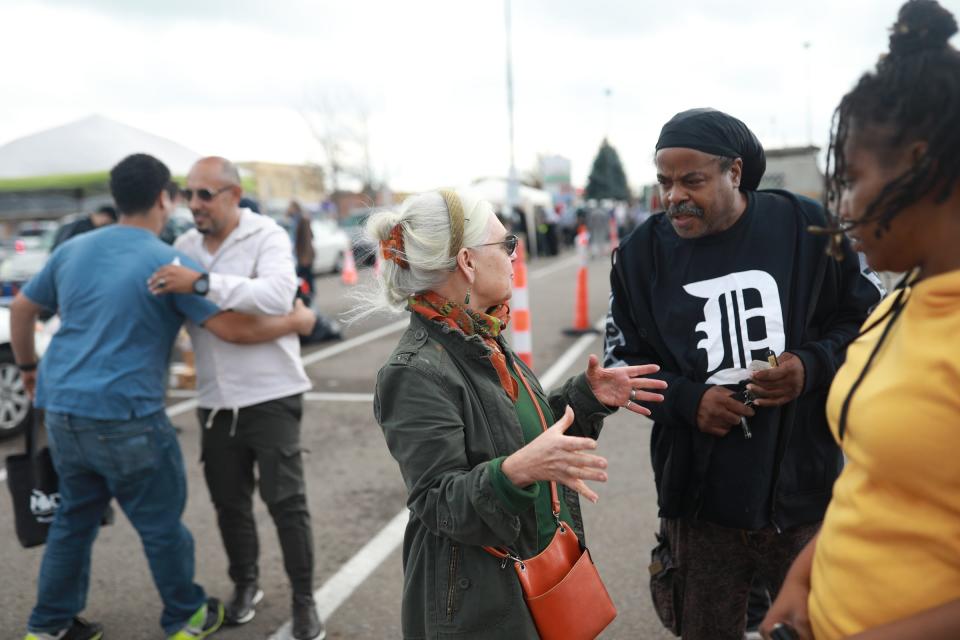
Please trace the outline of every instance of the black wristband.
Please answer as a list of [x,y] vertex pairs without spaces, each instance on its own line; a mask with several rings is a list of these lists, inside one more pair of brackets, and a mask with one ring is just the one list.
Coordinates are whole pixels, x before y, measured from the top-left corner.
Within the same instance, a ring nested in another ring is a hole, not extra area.
[[17,364],[18,369],[22,372],[26,372],[35,371],[38,366],[38,362],[31,363]]

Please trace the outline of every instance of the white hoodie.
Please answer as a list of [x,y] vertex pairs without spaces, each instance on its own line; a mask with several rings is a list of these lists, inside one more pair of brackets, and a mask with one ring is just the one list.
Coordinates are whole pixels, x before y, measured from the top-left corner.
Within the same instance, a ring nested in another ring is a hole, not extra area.
[[[213,256],[203,247],[203,235],[193,228],[178,238],[174,246],[210,272],[208,298],[222,309],[269,315],[281,315],[291,311],[297,285],[291,243],[287,232],[273,220],[241,208],[239,223]],[[186,323],[195,349],[199,407],[208,409],[241,408],[307,391],[312,387],[301,363],[299,337],[294,333],[270,342],[248,345],[233,344],[220,339],[202,327]]]

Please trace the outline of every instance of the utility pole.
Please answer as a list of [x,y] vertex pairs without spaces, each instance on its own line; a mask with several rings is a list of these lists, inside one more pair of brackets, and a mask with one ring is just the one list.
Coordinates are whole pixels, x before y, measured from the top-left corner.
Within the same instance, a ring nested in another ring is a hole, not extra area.
[[509,149],[510,159],[505,206],[508,219],[512,218],[513,208],[519,200],[519,193],[515,161],[514,138],[514,104],[512,58],[511,0],[505,0],[506,55],[506,73],[509,131]]
[[611,113],[611,103],[612,89],[607,87],[604,91],[605,99],[605,130],[604,139],[609,141],[610,135]]

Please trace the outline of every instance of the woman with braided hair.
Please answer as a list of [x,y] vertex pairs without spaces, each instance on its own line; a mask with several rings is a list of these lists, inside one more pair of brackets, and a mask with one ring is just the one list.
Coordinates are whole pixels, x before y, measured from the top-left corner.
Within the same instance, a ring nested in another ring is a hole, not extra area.
[[843,98],[835,114],[830,151],[829,191],[840,208],[831,233],[847,233],[873,269],[908,272],[902,287],[878,306],[848,350],[846,362],[835,377],[826,408],[832,431],[846,454],[847,464],[837,482],[820,533],[797,558],[761,629],[767,638],[778,623],[793,625],[801,638],[829,639],[852,637],[863,640],[960,638],[960,384],[960,53],[947,42],[958,31],[955,17],[933,0],[911,0],[902,7],[890,34],[890,52]]
[[[606,481],[606,460],[592,453],[605,416],[622,406],[645,416],[650,412],[637,403],[661,401],[663,396],[644,389],[663,389],[667,384],[639,377],[658,371],[655,365],[603,369],[591,355],[586,372],[572,378],[551,394],[544,393],[532,371],[512,352],[501,331],[507,326],[517,237],[508,235],[489,203],[460,192],[446,190],[411,196],[398,211],[381,211],[369,217],[367,232],[379,245],[384,259],[373,306],[410,313],[410,326],[377,377],[374,411],[407,486],[410,517],[404,538],[403,638],[537,638],[537,634],[514,571],[483,547],[507,548],[515,557],[530,558],[548,546],[562,520],[584,541],[578,494],[596,502],[598,496],[584,481]],[[555,482],[558,490],[554,497],[549,481]]]

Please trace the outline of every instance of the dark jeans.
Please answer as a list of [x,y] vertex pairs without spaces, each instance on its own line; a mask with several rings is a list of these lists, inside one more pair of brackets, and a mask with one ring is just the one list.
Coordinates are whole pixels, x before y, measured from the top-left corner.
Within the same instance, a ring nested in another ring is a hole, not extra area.
[[[313,590],[313,541],[303,475],[300,438],[300,421],[302,413],[302,396],[297,395],[243,408],[235,412],[231,409],[219,409],[208,428],[209,409],[198,410],[202,432],[202,457],[207,485],[217,512],[219,527],[229,562],[229,576],[237,584],[252,584],[258,581],[257,563],[259,548],[252,502],[253,492],[258,480],[260,496],[268,508],[277,529],[287,575],[295,594],[310,594]],[[254,477],[254,465],[258,473]]]
[[686,640],[742,640],[745,630],[748,595],[755,579],[768,588],[771,597],[775,598],[794,559],[819,529],[820,523],[799,526],[779,533],[772,526],[756,531],[729,529],[701,521],[680,519],[666,521],[666,533],[677,565],[682,586],[682,637]]
[[38,599],[28,624],[29,631],[55,633],[69,626],[72,618],[84,609],[89,584],[91,551],[106,506],[114,496],[140,537],[154,581],[163,602],[161,625],[167,634],[175,634],[206,601],[204,590],[194,582],[194,543],[191,534],[180,521],[187,495],[183,461],[176,435],[165,413],[161,411],[142,418],[119,421],[102,421],[49,412],[45,415],[48,439],[59,480],[61,501],[50,529],[38,580]]

